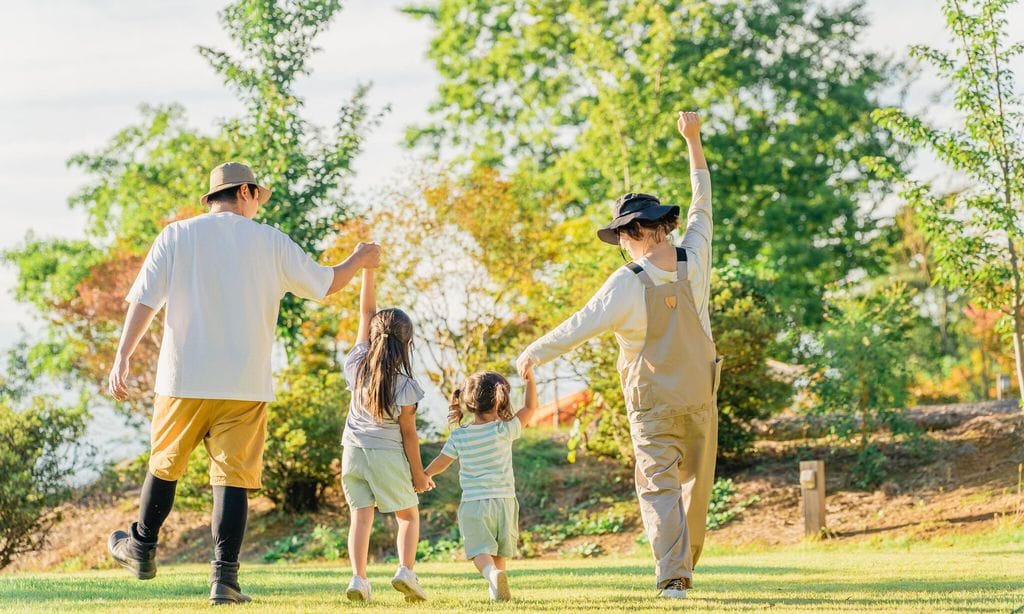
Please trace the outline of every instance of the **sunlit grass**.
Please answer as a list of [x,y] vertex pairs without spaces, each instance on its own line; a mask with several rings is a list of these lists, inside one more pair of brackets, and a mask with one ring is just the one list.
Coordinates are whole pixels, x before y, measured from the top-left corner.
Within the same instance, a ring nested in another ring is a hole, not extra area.
[[[654,598],[651,561],[645,557],[513,561],[510,578],[515,599],[511,604],[490,604],[485,586],[469,563],[426,563],[416,567],[431,600],[423,606],[408,606],[390,586],[391,565],[373,565],[370,574],[375,590],[375,604],[355,607],[343,599],[348,569],[341,564],[243,565],[243,587],[256,598],[245,611],[296,612],[348,608],[370,611],[478,612],[483,611],[549,612],[583,610],[590,612],[659,611],[682,607],[704,611],[821,611],[1009,612],[1024,605],[1024,585],[1020,576],[1024,561],[1024,528],[1012,522],[1002,528],[989,534],[943,537],[926,541],[912,540],[849,544],[811,543],[782,549],[764,548],[740,550],[711,549],[698,570],[696,586],[686,604],[668,603]],[[189,611],[206,609],[206,567],[201,565],[162,566],[156,579],[146,582],[132,580],[119,570],[66,573],[0,575],[0,609],[7,611]]]

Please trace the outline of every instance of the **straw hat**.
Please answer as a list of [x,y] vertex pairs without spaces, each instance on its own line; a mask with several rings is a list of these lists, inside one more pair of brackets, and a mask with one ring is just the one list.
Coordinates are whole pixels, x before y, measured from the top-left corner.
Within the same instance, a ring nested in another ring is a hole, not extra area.
[[259,204],[263,205],[271,198],[271,190],[258,183],[252,170],[246,165],[235,162],[228,162],[215,167],[210,174],[209,191],[200,198],[200,202],[204,205],[208,204],[208,198],[215,193],[244,184],[256,184],[259,190]]

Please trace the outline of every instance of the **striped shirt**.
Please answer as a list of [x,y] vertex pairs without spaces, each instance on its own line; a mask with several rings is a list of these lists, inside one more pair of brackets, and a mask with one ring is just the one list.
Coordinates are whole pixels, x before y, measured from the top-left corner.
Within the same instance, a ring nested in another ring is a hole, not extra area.
[[470,501],[494,498],[515,498],[515,484],[511,454],[512,442],[522,435],[522,424],[517,416],[510,421],[498,420],[484,424],[470,424],[454,429],[441,451],[444,455],[460,461],[460,484],[463,490],[462,501]]

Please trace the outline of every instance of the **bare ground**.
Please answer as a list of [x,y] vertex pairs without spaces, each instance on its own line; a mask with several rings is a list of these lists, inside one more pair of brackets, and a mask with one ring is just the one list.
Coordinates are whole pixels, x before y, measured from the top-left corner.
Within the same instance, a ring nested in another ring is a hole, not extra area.
[[[930,433],[924,446],[889,441],[882,444],[890,462],[890,478],[876,490],[867,492],[851,487],[850,471],[854,458],[853,452],[824,439],[758,443],[754,452],[741,465],[721,466],[718,474],[733,478],[739,501],[757,498],[738,519],[709,535],[708,540],[718,545],[792,545],[804,539],[798,482],[798,460],[813,459],[826,460],[828,540],[845,541],[885,538],[923,538],[949,532],[980,532],[992,529],[1008,518],[1024,521],[1024,498],[1020,473],[1024,460],[1024,414],[981,415],[951,429]],[[5,571],[105,568],[111,565],[104,548],[109,531],[130,524],[137,512],[137,490],[115,498],[107,497],[62,509],[62,518],[50,534],[48,547],[40,552],[24,555]],[[297,519],[276,513],[267,499],[253,499],[245,552],[246,559],[259,560],[280,538],[320,525],[341,528],[347,526],[347,514],[335,493],[330,493],[330,503],[323,511]],[[161,533],[161,562],[200,561],[209,556],[212,548],[207,511],[174,510]],[[545,554],[553,557],[576,545],[598,543],[603,554],[635,553],[640,532],[638,518],[628,518],[626,532],[569,539]],[[553,505],[568,508],[587,494],[579,491],[597,477],[593,461],[571,466],[580,473],[574,487],[554,494]],[[528,522],[529,510],[524,510],[524,523]]]

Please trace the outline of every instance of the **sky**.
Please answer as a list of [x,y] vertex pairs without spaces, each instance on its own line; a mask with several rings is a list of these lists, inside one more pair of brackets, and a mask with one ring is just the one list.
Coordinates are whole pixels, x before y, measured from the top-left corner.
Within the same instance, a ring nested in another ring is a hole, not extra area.
[[[193,0],[48,0],[40,2],[0,0],[0,83],[0,250],[18,246],[29,231],[47,237],[81,237],[85,219],[81,211],[68,209],[67,198],[86,181],[82,173],[66,166],[66,159],[78,152],[99,150],[116,131],[139,120],[139,104],[182,103],[193,126],[211,130],[217,119],[238,114],[242,109],[195,50],[197,44],[225,48],[228,43],[217,17],[221,2]],[[327,125],[358,83],[373,82],[369,101],[376,109],[391,104],[391,111],[368,139],[355,165],[357,193],[367,193],[399,176],[412,160],[401,144],[405,127],[428,120],[427,110],[439,81],[425,55],[431,34],[429,25],[401,14],[397,8],[405,3],[391,0],[351,0],[317,42],[322,49],[311,61],[312,75],[299,83],[298,90],[307,100],[307,119]],[[943,46],[946,37],[937,0],[866,0],[871,23],[862,45],[902,57],[909,44],[925,43]],[[29,310],[13,301],[14,270],[0,265],[0,352],[34,327]],[[940,83],[925,74],[912,89],[908,105],[913,111],[931,104],[932,94],[940,90]],[[1015,40],[1024,39],[1024,7],[1017,6],[1011,15]],[[951,118],[951,109],[930,105],[932,116]]]

